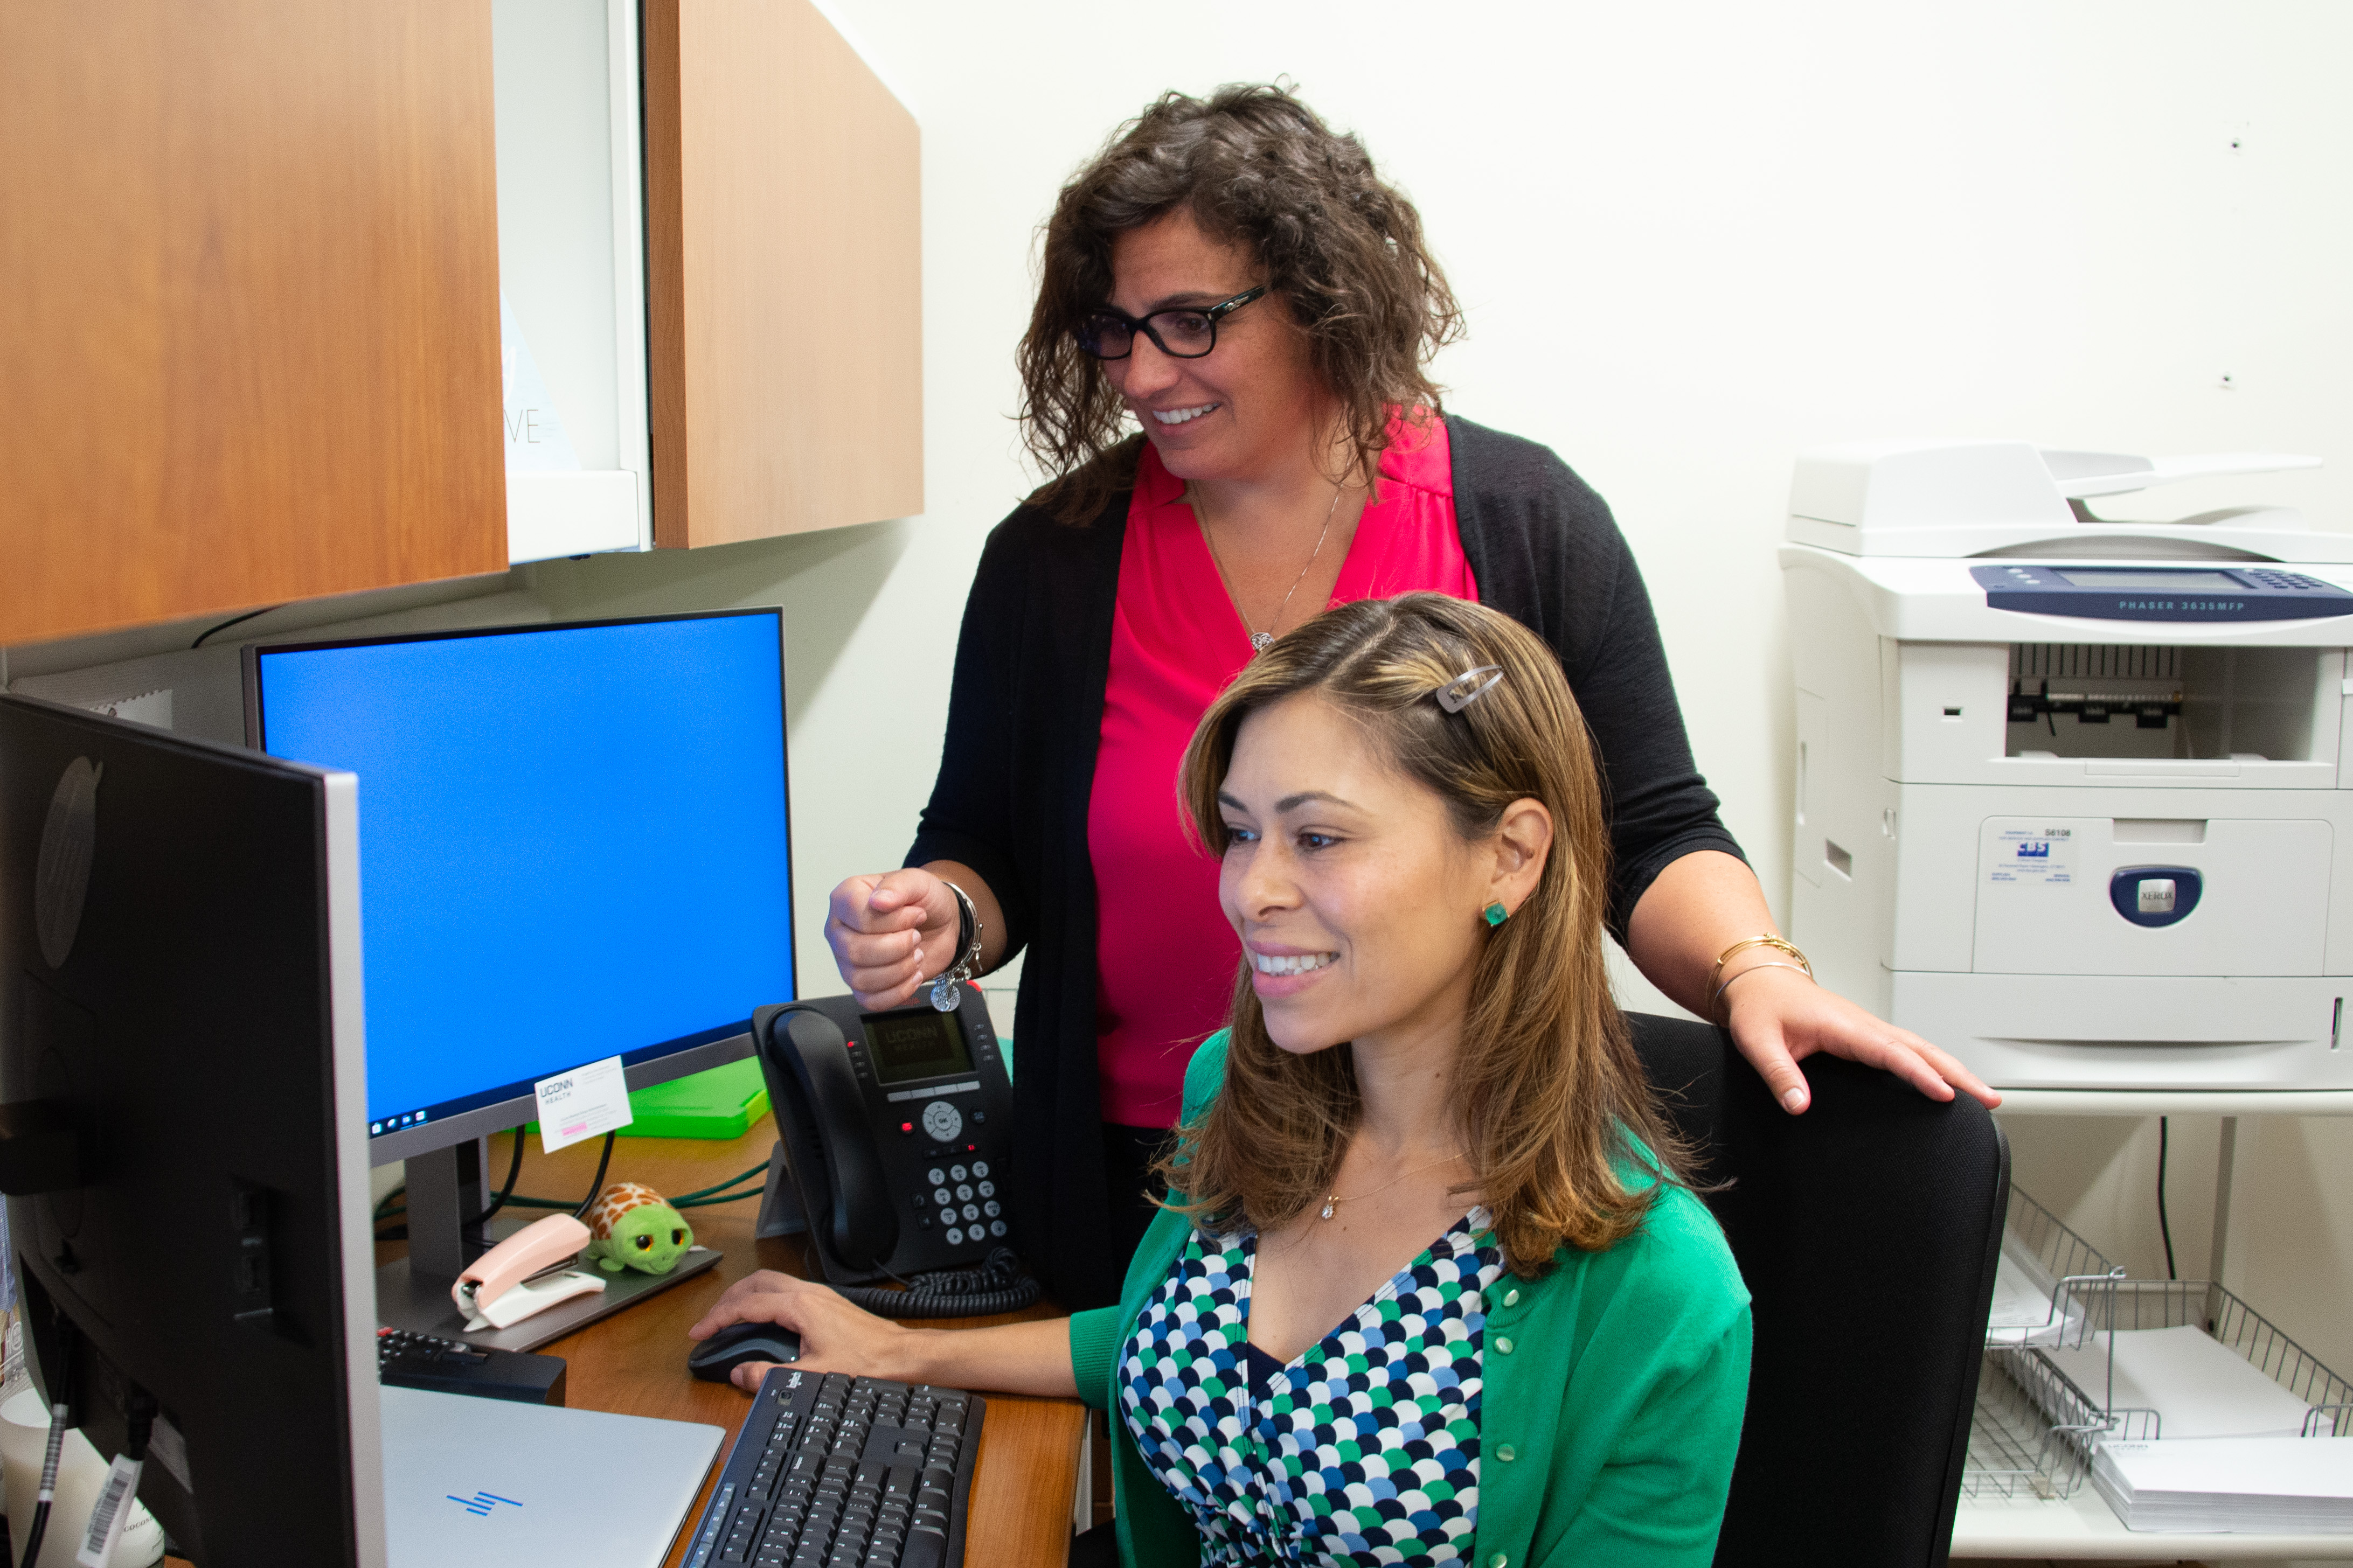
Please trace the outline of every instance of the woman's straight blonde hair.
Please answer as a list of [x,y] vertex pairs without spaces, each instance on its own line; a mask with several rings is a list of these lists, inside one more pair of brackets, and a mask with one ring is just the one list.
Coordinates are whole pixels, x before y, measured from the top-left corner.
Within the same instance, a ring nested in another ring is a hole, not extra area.
[[[1640,1225],[1659,1177],[1679,1181],[1683,1155],[1652,1100],[1606,978],[1602,929],[1608,891],[1608,842],[1599,779],[1583,720],[1552,651],[1527,629],[1496,611],[1437,594],[1420,593],[1336,607],[1287,634],[1250,663],[1203,715],[1183,761],[1179,787],[1195,832],[1220,855],[1230,840],[1218,801],[1240,728],[1250,715],[1293,696],[1312,694],[1356,720],[1397,768],[1445,801],[1454,830],[1474,843],[1494,834],[1512,802],[1533,798],[1552,813],[1556,837],[1535,890],[1516,911],[1483,936],[1451,1089],[1472,1172],[1511,1269],[1525,1277],[1544,1271],[1560,1247],[1605,1249]],[[1361,1110],[1349,1046],[1295,1055],[1272,1042],[1244,959],[1232,994],[1224,1088],[1205,1116],[1182,1129],[1160,1167],[1176,1208],[1204,1226],[1279,1228],[1324,1195]],[[1469,670],[1497,666],[1503,678],[1456,713],[1435,695]]]

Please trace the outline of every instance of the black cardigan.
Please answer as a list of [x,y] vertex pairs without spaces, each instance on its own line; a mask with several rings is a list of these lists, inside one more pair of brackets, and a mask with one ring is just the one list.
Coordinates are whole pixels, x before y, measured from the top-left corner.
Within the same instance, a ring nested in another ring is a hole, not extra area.
[[[1087,828],[1129,494],[1120,492],[1090,525],[1071,527],[1025,506],[999,523],[987,540],[961,625],[940,773],[906,863],[959,860],[985,879],[1006,914],[1008,953],[1029,949],[1015,1016],[1015,1166],[1003,1179],[1015,1245],[1068,1310],[1116,1301],[1127,1258],[1113,1255],[1102,1148],[1096,1054],[1097,911]],[[1699,848],[1741,853],[1716,815],[1716,800],[1694,767],[1643,582],[1605,502],[1546,447],[1448,416],[1456,521],[1482,602],[1507,613],[1540,635],[1557,653],[1597,746],[1608,797],[1612,848],[1611,930],[1621,938],[1635,902],[1669,861]]]

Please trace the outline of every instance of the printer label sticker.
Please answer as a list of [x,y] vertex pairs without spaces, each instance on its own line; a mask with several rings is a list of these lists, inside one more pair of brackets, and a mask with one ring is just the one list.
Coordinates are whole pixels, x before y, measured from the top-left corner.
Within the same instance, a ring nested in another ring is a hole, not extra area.
[[616,1056],[539,1080],[535,1085],[543,1152],[553,1152],[573,1143],[628,1126],[633,1119],[621,1058]]
[[2072,829],[2062,827],[2001,829],[1989,858],[1989,879],[1991,883],[2066,885],[2073,881],[2073,854]]

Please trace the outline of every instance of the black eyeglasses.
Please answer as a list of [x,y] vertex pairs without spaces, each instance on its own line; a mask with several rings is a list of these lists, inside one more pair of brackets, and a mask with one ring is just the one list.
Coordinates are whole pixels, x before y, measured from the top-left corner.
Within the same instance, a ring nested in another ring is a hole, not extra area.
[[1204,357],[1214,349],[1219,321],[1268,292],[1266,286],[1258,286],[1208,307],[1172,309],[1155,312],[1139,320],[1105,305],[1081,321],[1074,334],[1084,352],[1101,360],[1118,360],[1131,355],[1136,332],[1143,331],[1166,356],[1187,359]]

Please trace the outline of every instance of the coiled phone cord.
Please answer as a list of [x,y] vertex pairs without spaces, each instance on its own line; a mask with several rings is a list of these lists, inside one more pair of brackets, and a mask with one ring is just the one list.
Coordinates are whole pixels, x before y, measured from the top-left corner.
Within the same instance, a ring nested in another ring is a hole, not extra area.
[[941,1270],[899,1280],[905,1289],[837,1285],[833,1288],[850,1303],[874,1314],[899,1319],[923,1319],[987,1316],[1026,1309],[1039,1300],[1039,1281],[1022,1273],[1018,1257],[1008,1247],[994,1248],[981,1266],[972,1268]]

